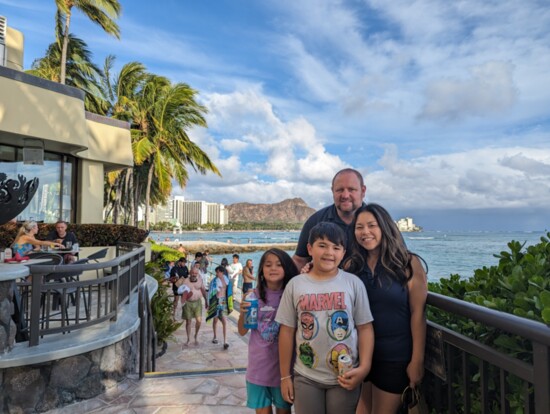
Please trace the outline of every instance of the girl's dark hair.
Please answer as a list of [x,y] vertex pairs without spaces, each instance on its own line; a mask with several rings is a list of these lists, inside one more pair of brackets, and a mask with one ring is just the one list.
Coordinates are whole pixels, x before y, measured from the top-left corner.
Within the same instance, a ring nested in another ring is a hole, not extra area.
[[[379,248],[379,261],[382,267],[387,270],[388,275],[393,279],[403,285],[412,277],[411,253],[408,251],[401,233],[396,224],[386,209],[379,205],[374,203],[370,203],[359,208],[355,213],[351,228],[355,229],[357,219],[361,213],[370,212],[376,220],[381,231],[381,238]],[[367,250],[359,244],[356,237],[353,237],[351,244],[351,255],[345,262],[343,267],[346,271],[357,274],[366,266],[367,260],[369,254]]]
[[228,260],[227,258],[222,258],[221,261],[221,266],[227,266],[229,265]]
[[311,246],[316,241],[320,239],[326,239],[335,244],[340,245],[346,248],[347,238],[345,233],[339,225],[329,222],[320,222],[313,227],[310,231],[308,242]]
[[271,248],[262,255],[258,268],[258,282],[257,289],[261,300],[265,302],[266,298],[266,294],[267,284],[263,273],[263,269],[266,259],[269,254],[276,256],[279,260],[284,270],[283,289],[286,287],[291,278],[299,274],[299,272],[292,258],[283,250],[276,248]]

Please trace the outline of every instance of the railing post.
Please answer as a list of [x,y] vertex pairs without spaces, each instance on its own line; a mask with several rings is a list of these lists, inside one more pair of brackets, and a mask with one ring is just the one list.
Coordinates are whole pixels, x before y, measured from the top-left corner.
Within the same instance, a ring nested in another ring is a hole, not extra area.
[[33,274],[32,277],[31,300],[30,318],[29,329],[29,346],[36,346],[39,344],[40,324],[40,312],[42,296],[42,290],[43,274]]
[[534,388],[535,410],[535,414],[550,414],[550,347],[544,345],[533,341],[533,357],[534,379]]

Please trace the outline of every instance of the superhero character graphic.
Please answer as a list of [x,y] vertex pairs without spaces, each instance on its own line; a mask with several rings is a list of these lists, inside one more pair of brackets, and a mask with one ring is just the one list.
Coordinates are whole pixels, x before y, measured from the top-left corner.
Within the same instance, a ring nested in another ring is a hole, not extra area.
[[333,313],[327,321],[327,330],[332,339],[336,340],[341,341],[347,338],[351,333],[349,329],[349,318],[346,312],[341,310],[338,310]]
[[338,375],[338,359],[340,355],[347,355],[352,357],[352,353],[349,347],[342,343],[337,344],[328,352],[326,360],[328,367],[333,370],[336,375]]
[[298,351],[298,357],[305,366],[309,368],[314,368],[316,365],[316,356],[314,351],[309,342],[305,342],[300,345]]
[[317,335],[319,327],[316,317],[312,313],[308,312],[302,312],[300,315],[300,324],[302,336],[303,339],[308,340],[314,339]]

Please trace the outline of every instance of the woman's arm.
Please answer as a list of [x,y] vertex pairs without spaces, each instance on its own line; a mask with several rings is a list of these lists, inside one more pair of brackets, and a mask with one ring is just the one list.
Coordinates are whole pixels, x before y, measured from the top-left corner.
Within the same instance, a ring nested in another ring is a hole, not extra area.
[[412,335],[412,355],[411,360],[407,368],[407,372],[410,382],[410,386],[413,387],[420,383],[424,372],[424,358],[426,335],[426,325],[425,308],[427,296],[427,280],[425,272],[419,260],[416,256],[412,256],[411,260],[413,275],[408,283],[409,299],[409,303],[411,315],[411,319],[410,323]]
[[279,359],[281,379],[281,392],[284,400],[292,404],[294,401],[294,393],[292,373],[292,359],[294,352],[294,341],[296,329],[285,325],[280,325],[279,338],[278,337],[279,345]]
[[29,243],[36,247],[37,246],[63,247],[63,245],[54,241],[45,241],[39,240],[31,236],[27,235],[23,235],[20,239],[23,243]]

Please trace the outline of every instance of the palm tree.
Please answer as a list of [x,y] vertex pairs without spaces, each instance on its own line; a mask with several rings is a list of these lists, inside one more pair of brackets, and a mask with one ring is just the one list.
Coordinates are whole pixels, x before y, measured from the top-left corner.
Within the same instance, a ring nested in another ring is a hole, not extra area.
[[[121,120],[131,121],[136,103],[136,94],[141,88],[146,78],[145,66],[138,62],[131,62],[124,65],[117,75],[111,73],[115,58],[109,54],[105,60],[101,85],[103,94],[106,98],[107,105],[105,115]],[[125,224],[137,224],[137,216],[138,192],[135,187],[135,168],[129,168],[125,170],[113,172],[107,177],[108,184],[105,188],[106,212],[106,219],[113,211],[113,222],[117,223],[120,213],[125,212],[123,219]],[[132,137],[139,136],[139,131],[132,129]]]
[[185,186],[188,179],[187,165],[191,165],[195,171],[205,174],[209,171],[221,175],[206,153],[188,137],[187,130],[196,126],[207,126],[204,115],[207,111],[205,107],[197,103],[195,99],[197,92],[184,83],[172,85],[167,78],[151,75],[139,94],[134,120],[142,135],[134,142],[134,151],[135,161],[137,165],[147,164],[147,183],[145,189],[145,228],[149,229],[149,210],[153,178],[158,191],[157,197],[167,198],[172,191],[172,179],[176,180],[181,187]]
[[62,39],[58,39],[61,43],[61,64],[59,82],[65,84],[66,74],[67,51],[69,40],[70,26],[72,14],[72,9],[75,8],[81,11],[92,21],[102,27],[105,32],[114,36],[118,39],[120,36],[119,28],[114,19],[119,17],[121,8],[118,0],[55,0],[57,8],[56,19],[56,25],[60,30]]
[[[102,77],[101,69],[92,62],[92,54],[83,40],[70,34],[67,49],[66,74],[66,84],[81,89],[85,92],[85,106],[87,110],[101,114],[105,112],[105,102],[103,94],[101,90],[99,81]],[[35,76],[57,82],[59,82],[60,69],[61,65],[61,51],[59,43],[55,42],[48,46],[44,57],[34,60],[31,69],[26,72]]]

